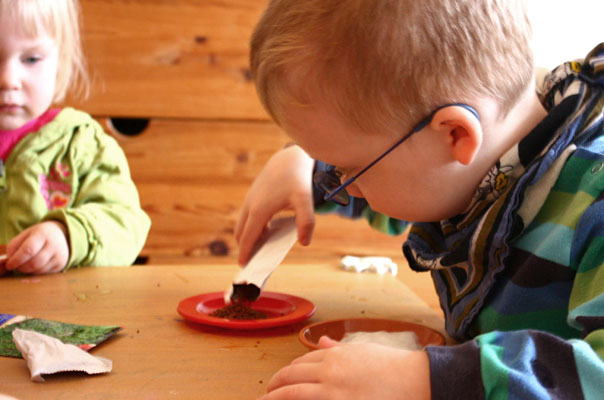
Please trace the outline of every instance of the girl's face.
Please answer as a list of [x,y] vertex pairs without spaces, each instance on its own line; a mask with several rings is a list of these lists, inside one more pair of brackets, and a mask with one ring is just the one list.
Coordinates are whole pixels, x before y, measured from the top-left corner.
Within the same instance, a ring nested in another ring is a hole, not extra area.
[[41,29],[39,36],[31,37],[23,32],[18,23],[11,18],[0,16],[0,130],[11,130],[19,128],[43,114],[50,106],[54,97],[58,63],[58,48],[54,40]]

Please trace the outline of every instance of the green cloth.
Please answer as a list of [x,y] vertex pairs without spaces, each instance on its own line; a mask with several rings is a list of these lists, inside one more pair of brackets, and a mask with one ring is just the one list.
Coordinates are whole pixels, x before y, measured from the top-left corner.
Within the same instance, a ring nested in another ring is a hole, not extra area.
[[0,314],[0,356],[15,357],[19,358],[23,357],[13,341],[12,333],[16,328],[37,332],[57,339],[66,344],[73,344],[87,351],[115,334],[122,329],[120,326],[95,326],[72,324],[49,320],[4,314]]

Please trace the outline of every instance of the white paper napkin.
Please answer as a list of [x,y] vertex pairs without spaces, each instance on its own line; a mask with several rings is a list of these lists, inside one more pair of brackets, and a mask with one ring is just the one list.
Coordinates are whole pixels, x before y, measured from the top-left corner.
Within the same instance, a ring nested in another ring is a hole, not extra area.
[[386,273],[390,273],[394,276],[397,276],[398,269],[397,264],[387,257],[358,257],[349,255],[341,258],[340,263],[341,268],[348,271],[361,272],[373,272],[382,275]]

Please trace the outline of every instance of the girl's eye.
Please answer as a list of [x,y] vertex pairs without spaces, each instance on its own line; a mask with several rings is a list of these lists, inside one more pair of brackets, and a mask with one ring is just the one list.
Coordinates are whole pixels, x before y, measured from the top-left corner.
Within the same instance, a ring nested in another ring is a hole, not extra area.
[[40,56],[27,56],[29,57],[25,57],[23,60],[25,64],[34,64],[42,60],[42,57]]

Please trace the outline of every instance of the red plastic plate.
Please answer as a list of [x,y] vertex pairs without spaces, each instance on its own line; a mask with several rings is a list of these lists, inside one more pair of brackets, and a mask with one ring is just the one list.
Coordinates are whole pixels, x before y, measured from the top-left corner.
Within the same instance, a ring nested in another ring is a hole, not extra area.
[[251,304],[252,309],[266,313],[268,318],[255,320],[234,320],[210,316],[212,312],[225,306],[224,299],[224,292],[213,292],[194,296],[184,299],[178,304],[177,311],[186,319],[192,322],[229,329],[250,330],[263,329],[287,325],[306,320],[315,313],[315,306],[309,301],[300,297],[272,292],[262,292],[258,300]]

